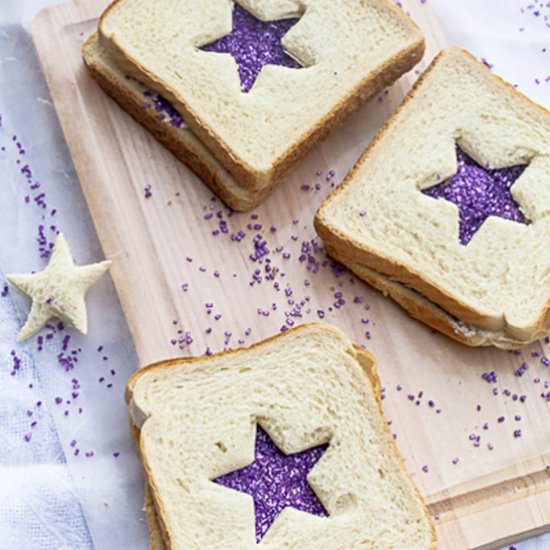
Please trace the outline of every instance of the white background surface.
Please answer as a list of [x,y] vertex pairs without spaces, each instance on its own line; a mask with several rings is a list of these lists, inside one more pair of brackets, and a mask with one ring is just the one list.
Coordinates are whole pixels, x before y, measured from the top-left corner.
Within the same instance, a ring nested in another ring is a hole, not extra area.
[[[15,345],[15,336],[27,311],[27,302],[13,290],[0,303],[0,550],[69,549],[146,549],[147,541],[142,508],[142,478],[128,433],[123,391],[128,376],[135,370],[137,362],[112,284],[107,276],[89,293],[90,335],[84,339],[69,331],[57,334],[39,350],[35,339],[24,345]],[[101,260],[101,252],[27,32],[32,14],[52,0],[0,0],[0,149],[0,180],[0,290],[6,273],[42,269],[44,262],[37,250],[37,228],[45,214],[56,208],[55,224],[62,229],[71,244],[78,264]],[[428,5],[435,10],[451,43],[466,47],[495,66],[493,70],[515,84],[526,94],[550,108],[550,51],[550,8],[538,0],[428,0]],[[30,190],[19,169],[27,162],[46,195],[47,210],[24,200]],[[65,334],[71,335],[70,349],[83,348],[73,371],[66,373],[57,359]],[[550,549],[550,535],[515,546],[523,550]],[[22,367],[12,377],[12,349],[22,360]],[[77,379],[80,386],[76,400],[72,396],[72,378]],[[56,396],[63,396],[64,404],[55,405]],[[24,156],[18,152],[17,142],[26,150]],[[27,433],[33,433],[30,443],[23,440]]]

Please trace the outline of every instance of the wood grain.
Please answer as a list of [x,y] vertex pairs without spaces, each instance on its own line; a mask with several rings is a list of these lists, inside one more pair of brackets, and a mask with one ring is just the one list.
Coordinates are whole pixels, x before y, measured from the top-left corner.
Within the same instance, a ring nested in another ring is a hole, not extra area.
[[[298,322],[316,320],[318,308],[328,311],[325,320],[343,328],[357,343],[364,344],[377,356],[386,393],[385,409],[403,456],[436,517],[442,549],[494,548],[547,529],[550,524],[550,466],[549,408],[532,379],[549,375],[535,358],[528,375],[518,378],[512,373],[524,359],[503,351],[466,349],[412,321],[399,308],[347,274],[338,276],[320,252],[315,253],[319,263],[318,273],[307,270],[307,262],[298,261],[302,244],[316,238],[312,227],[313,214],[331,186],[324,175],[334,168],[337,182],[344,176],[417,77],[415,72],[405,76],[385,95],[364,107],[303,162],[297,171],[256,212],[258,220],[251,220],[249,213],[226,218],[233,232],[243,228],[248,236],[240,243],[231,242],[226,235],[213,236],[217,219],[205,220],[205,213],[222,209],[202,183],[106,96],[88,76],[80,59],[80,44],[94,29],[107,0],[80,0],[41,12],[34,21],[33,33],[41,62],[104,252],[113,262],[112,274],[142,365],[178,355],[223,349],[230,332],[229,346],[236,346],[240,337],[250,343],[278,331],[285,320],[289,297],[267,280],[249,286],[255,269],[264,267],[251,261],[252,237],[259,232],[266,236],[281,288],[292,288],[294,300],[306,302]],[[421,69],[446,42],[428,6],[414,0],[409,7],[428,38],[428,52]],[[194,342],[181,351],[173,343],[179,329],[192,332]],[[498,371],[499,395],[479,377],[487,370]],[[523,353],[527,359],[534,351],[544,354],[548,346],[540,342]],[[347,302],[343,308],[332,307],[336,292],[342,291]],[[529,397],[524,404],[503,393],[503,389]],[[302,191],[302,184],[321,183],[321,191]],[[480,447],[474,447],[468,436],[472,433],[482,435]],[[292,256],[284,261],[276,246],[283,246]],[[520,426],[524,437],[515,440],[511,432]],[[261,223],[263,229],[248,231],[248,223]],[[145,198],[144,187],[151,184],[153,197]],[[363,296],[368,306],[353,302],[354,296]],[[522,414],[522,423],[514,426],[515,414]],[[491,428],[485,433],[481,426],[486,420]],[[499,416],[507,418],[503,424],[496,423]],[[206,303],[214,304],[210,315]]]

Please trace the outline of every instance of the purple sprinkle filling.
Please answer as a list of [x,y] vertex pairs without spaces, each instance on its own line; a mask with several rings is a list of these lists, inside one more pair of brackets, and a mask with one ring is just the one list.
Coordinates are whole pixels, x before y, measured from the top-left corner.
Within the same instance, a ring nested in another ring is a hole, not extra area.
[[511,187],[524,171],[527,166],[523,165],[514,166],[501,169],[489,169],[481,166],[457,146],[457,173],[450,179],[422,191],[426,195],[438,199],[442,198],[455,204],[459,210],[459,240],[462,245],[467,245],[478,230],[489,216],[496,216],[513,221],[525,224],[529,223],[522,213],[518,205],[513,198],[511,192]]
[[235,3],[233,10],[233,29],[231,33],[201,48],[204,52],[229,53],[237,62],[242,91],[249,93],[264,65],[272,64],[292,68],[299,68],[300,66],[295,60],[285,53],[281,42],[286,33],[298,22],[300,18],[290,18],[266,22],[260,20]]
[[328,445],[323,445],[291,455],[285,455],[276,446],[264,430],[258,426],[257,431],[254,462],[246,467],[215,479],[214,482],[229,488],[252,495],[254,501],[256,528],[256,539],[259,543],[283,508],[290,507],[325,518],[328,514],[309,485],[306,478],[309,473],[327,449]]
[[151,94],[151,100],[155,110],[163,120],[167,120],[173,126],[177,128],[184,128],[186,125],[179,111],[174,107],[172,103],[162,96],[158,94],[154,95]]

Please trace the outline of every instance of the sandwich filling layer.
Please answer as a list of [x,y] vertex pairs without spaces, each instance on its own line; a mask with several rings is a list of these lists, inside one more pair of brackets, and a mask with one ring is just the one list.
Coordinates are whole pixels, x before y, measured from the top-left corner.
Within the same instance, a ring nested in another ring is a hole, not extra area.
[[385,295],[390,297],[413,317],[438,330],[445,332],[450,336],[464,343],[475,346],[496,346],[503,349],[515,349],[543,336],[543,333],[536,335],[528,341],[522,341],[504,331],[490,330],[465,323],[437,304],[431,301],[415,289],[363,265],[348,263],[350,269],[360,278],[377,289]]

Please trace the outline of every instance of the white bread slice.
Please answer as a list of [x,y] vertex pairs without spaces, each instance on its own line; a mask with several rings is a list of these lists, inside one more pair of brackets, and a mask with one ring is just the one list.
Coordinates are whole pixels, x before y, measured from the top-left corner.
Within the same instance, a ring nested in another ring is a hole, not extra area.
[[165,545],[170,550],[180,549],[243,550],[256,548],[252,499],[214,484],[208,480],[251,463],[254,457],[255,426],[258,421],[285,453],[292,453],[329,441],[329,448],[307,478],[330,515],[320,519],[288,508],[282,512],[259,545],[268,549],[306,550],[352,548],[436,549],[435,536],[430,516],[403,465],[384,419],[379,400],[380,387],[372,355],[354,347],[341,332],[327,325],[306,325],[248,348],[209,357],[172,360],[140,371],[130,380],[127,391],[131,420],[140,431],[140,452]]
[[239,0],[239,4],[261,19],[270,20],[304,14],[282,40],[286,51],[305,66],[299,70],[266,64],[249,93],[241,92],[236,64],[231,56],[201,51],[197,48],[231,32],[233,2],[229,0],[116,0],[102,15],[99,27],[100,41],[122,69],[171,101],[182,115],[193,132],[241,186],[252,189],[264,189],[279,181],[310,149],[347,115],[410,69],[420,60],[424,51],[424,40],[417,26],[389,0],[286,0]]
[[134,79],[129,79],[99,42],[96,32],[87,39],[82,48],[83,59],[92,76],[107,93],[134,118],[146,128],[180,160],[189,166],[228,206],[238,211],[246,211],[255,208],[269,194],[270,188],[266,188],[259,191],[244,188],[235,181],[196,137],[186,125],[179,127],[172,125],[169,119],[161,119],[155,108],[145,108],[151,101],[143,94],[149,92],[147,88]]
[[[365,268],[415,291],[481,336],[469,340],[477,345],[502,342],[503,346],[529,344],[548,332],[550,324],[550,188],[550,113],[526,98],[463,50],[451,47],[441,53],[379,134],[340,187],[326,199],[316,215],[316,229],[329,248],[353,269]],[[498,168],[521,164],[530,164],[512,187],[512,194],[524,214],[532,223],[525,225],[494,217],[488,218],[466,247],[458,243],[458,208],[450,202],[426,196],[420,191],[456,173],[455,142],[480,164]],[[415,315],[435,327],[425,317],[434,310],[421,307]]]

